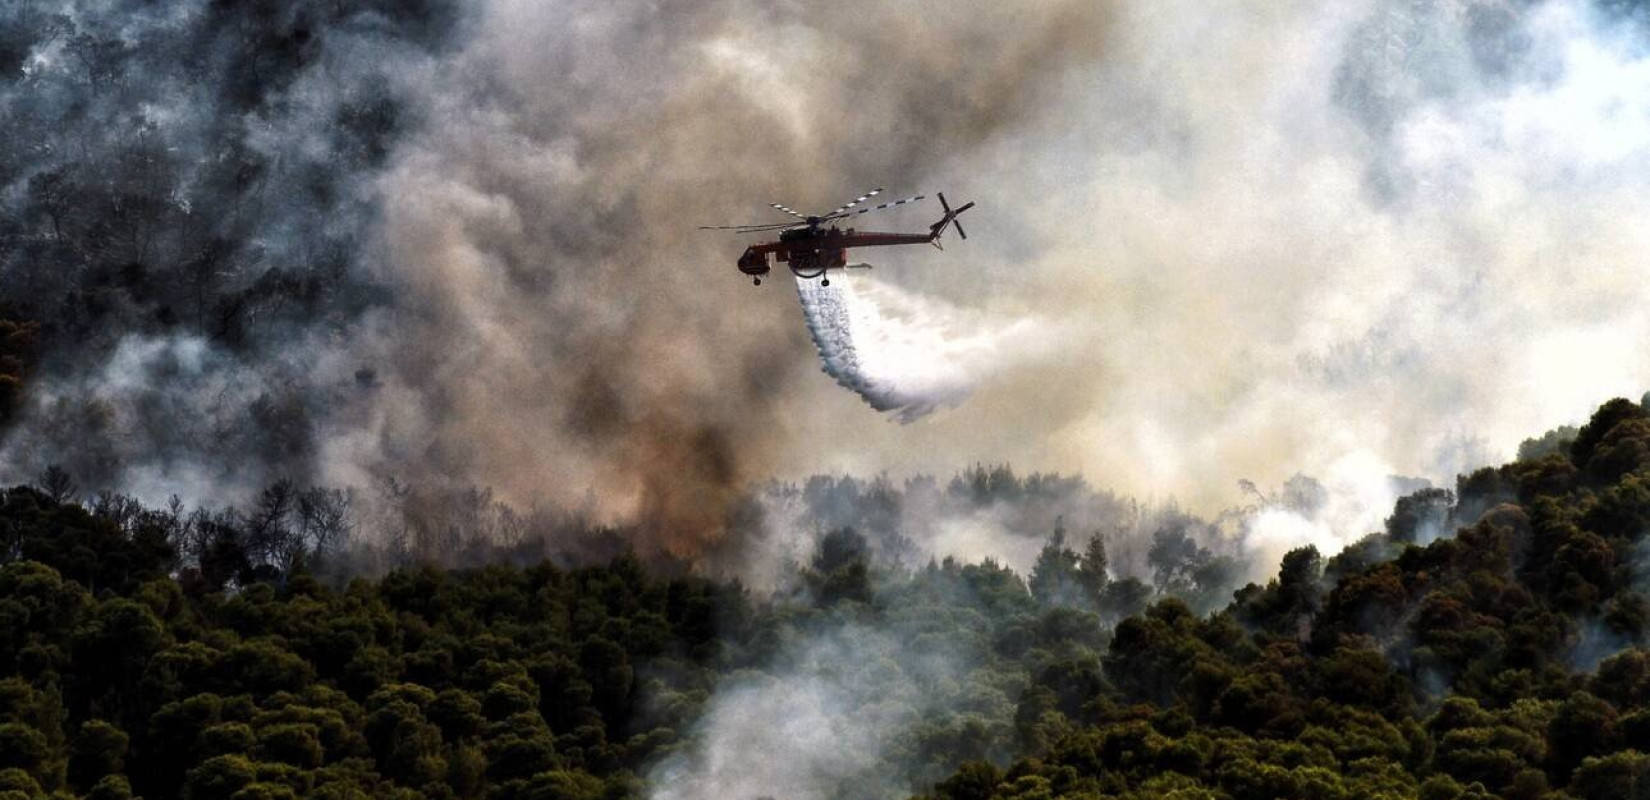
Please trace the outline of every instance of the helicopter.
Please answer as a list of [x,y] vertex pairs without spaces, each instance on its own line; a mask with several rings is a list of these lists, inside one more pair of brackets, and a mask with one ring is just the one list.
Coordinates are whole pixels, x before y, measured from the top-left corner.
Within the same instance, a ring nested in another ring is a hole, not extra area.
[[740,233],[778,233],[778,240],[749,246],[737,261],[738,269],[759,286],[763,277],[771,272],[768,256],[772,254],[800,279],[821,279],[821,285],[830,286],[828,272],[833,270],[870,269],[870,264],[849,264],[846,257],[848,248],[916,244],[931,244],[940,249],[940,237],[948,225],[954,226],[962,240],[968,237],[956,217],[974,206],[974,201],[952,210],[942,192],[936,195],[943,208],[943,216],[924,233],[905,233],[845,230],[835,225],[836,221],[925,199],[925,194],[863,208],[857,207],[883,191],[879,187],[822,215],[805,215],[777,202],[769,206],[800,221],[726,226],[700,226],[700,230],[728,230]]

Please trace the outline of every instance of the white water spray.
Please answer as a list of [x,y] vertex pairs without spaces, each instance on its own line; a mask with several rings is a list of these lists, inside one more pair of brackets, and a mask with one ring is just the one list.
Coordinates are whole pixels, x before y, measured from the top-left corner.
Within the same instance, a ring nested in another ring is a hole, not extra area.
[[939,299],[918,295],[867,276],[838,276],[829,287],[816,280],[797,279],[797,289],[806,322],[821,357],[823,370],[840,384],[860,395],[874,410],[889,412],[904,425],[940,409],[955,407],[988,377],[1010,366],[1027,361],[1048,348],[1049,337],[1042,322],[1034,318],[1003,320],[976,310],[957,307]]

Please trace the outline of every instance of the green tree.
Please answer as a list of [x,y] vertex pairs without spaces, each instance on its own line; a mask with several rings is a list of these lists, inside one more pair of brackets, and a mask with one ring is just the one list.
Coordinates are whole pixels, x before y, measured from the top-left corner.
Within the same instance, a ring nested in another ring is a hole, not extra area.
[[119,728],[103,720],[94,719],[83,722],[71,745],[68,766],[68,778],[71,786],[88,790],[105,777],[122,773],[124,759],[130,740],[127,734]]
[[1028,579],[1027,584],[1033,596],[1041,603],[1048,606],[1080,607],[1085,605],[1079,566],[1080,560],[1078,554],[1066,546],[1066,532],[1062,520],[1057,522],[1052,536],[1041,550]]
[[1101,607],[1108,586],[1111,580],[1109,572],[1109,562],[1104,536],[1096,532],[1090,539],[1079,559],[1079,570],[1078,578],[1090,607],[1097,609]]

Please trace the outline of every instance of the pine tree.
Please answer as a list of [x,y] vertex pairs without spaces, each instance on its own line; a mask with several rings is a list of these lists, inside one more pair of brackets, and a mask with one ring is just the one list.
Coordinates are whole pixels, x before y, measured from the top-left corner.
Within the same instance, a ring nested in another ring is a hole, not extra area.
[[1028,586],[1033,596],[1042,604],[1067,606],[1079,604],[1076,589],[1079,578],[1078,571],[1079,557],[1074,551],[1065,546],[1066,532],[1063,517],[1057,519],[1054,533],[1039,555],[1028,581]]
[[1079,560],[1080,571],[1076,577],[1083,588],[1086,598],[1097,608],[1110,580],[1108,572],[1109,561],[1105,547],[1104,536],[1098,531],[1094,533]]

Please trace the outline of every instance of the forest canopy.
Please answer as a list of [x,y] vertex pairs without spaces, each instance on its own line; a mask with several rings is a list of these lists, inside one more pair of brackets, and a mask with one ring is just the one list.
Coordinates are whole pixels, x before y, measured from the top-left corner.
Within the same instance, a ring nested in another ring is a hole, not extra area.
[[[1208,518],[1062,476],[979,462],[952,474],[759,480],[798,463],[883,463],[894,448],[1100,464],[1116,479],[1231,492],[1227,467],[1324,439],[1314,470],[1346,442],[1398,465],[1484,463],[1440,430],[1506,430],[1513,409],[1570,408],[1576,393],[1620,382],[1646,302],[1639,253],[1646,181],[1645,0],[1556,3],[1205,5],[1196,14],[1083,2],[953,4],[940,15],[798,3],[462,3],[451,0],[23,0],[0,3],[0,798],[484,798],[488,800],[941,800],[1371,798],[1561,800],[1650,797],[1650,400],[1610,399],[1583,423],[1531,436],[1511,463],[1472,469],[1444,486],[1375,473],[1378,520],[1330,530],[1331,490],[1302,474],[1275,488],[1239,481],[1243,506]],[[869,174],[914,191],[982,189],[974,266],[910,279],[946,286],[934,308],[1021,310],[1037,347],[979,368],[1002,382],[942,425],[862,438],[863,409],[802,392],[818,370],[789,304],[747,301],[736,314],[701,264],[728,270],[728,239],[684,236],[689,216],[735,213],[757,192],[832,193]],[[1258,528],[1261,517],[1301,524],[1285,545]]]
[[[1424,489],[1398,502],[1387,525],[1337,554],[1292,550],[1267,582],[1244,585],[1213,606],[1197,597],[1219,561],[1172,523],[1151,538],[1152,582],[1116,574],[1103,536],[1055,525],[1028,575],[991,561],[900,566],[851,525],[822,530],[812,554],[773,592],[645,564],[624,552],[591,566],[562,561],[456,569],[407,565],[375,579],[316,576],[302,547],[284,559],[268,514],[204,515],[192,521],[129,501],[80,502],[65,472],[0,494],[0,792],[9,797],[387,797],[590,798],[689,796],[706,776],[727,779],[729,766],[712,758],[730,702],[807,693],[829,674],[834,698],[877,734],[868,743],[840,737],[834,745],[859,757],[812,788],[822,796],[919,796],[948,800],[1046,797],[1631,798],[1650,763],[1650,610],[1639,571],[1650,512],[1650,415],[1640,403],[1613,399],[1571,434],[1524,449],[1525,459],[1461,476],[1454,490]],[[330,498],[292,490],[281,519],[325,529]]]

